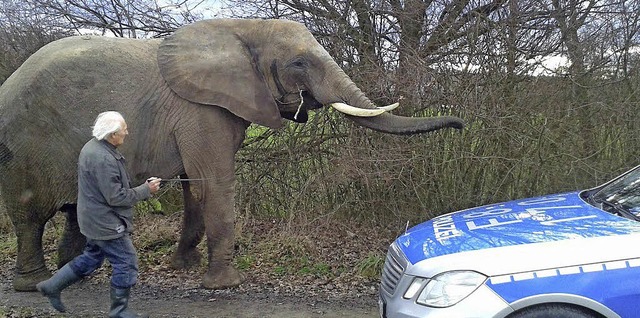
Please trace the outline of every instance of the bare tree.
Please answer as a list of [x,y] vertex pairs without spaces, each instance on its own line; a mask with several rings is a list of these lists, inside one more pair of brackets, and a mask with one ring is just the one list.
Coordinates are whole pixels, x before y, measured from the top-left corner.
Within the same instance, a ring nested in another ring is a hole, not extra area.
[[168,1],[150,0],[27,0],[23,1],[11,0],[0,0],[0,83],[4,81],[24,60],[42,46],[56,39],[74,34],[96,33],[106,35],[135,38],[146,37],[160,37],[168,34],[183,25],[203,18],[203,11],[208,3],[204,0],[172,0]]
[[614,78],[622,78],[628,81],[632,75],[632,71],[637,71],[638,64],[634,65],[633,61],[640,55],[636,50],[640,43],[640,7],[640,0],[622,0],[609,4],[607,12],[603,12],[600,19],[602,20],[602,35],[599,39],[604,46],[602,53],[603,57],[610,62],[607,74]]
[[53,20],[46,16],[34,15],[22,1],[10,0],[0,0],[0,83],[2,83],[34,52],[44,45],[56,39],[69,35],[68,31],[54,27]]
[[55,18],[59,21],[60,27],[73,30],[79,33],[84,33],[92,31],[119,37],[140,38],[165,36],[181,26],[202,19],[203,14],[195,10],[202,6],[204,0],[171,0],[167,1],[149,0],[26,0],[32,7],[33,12]]

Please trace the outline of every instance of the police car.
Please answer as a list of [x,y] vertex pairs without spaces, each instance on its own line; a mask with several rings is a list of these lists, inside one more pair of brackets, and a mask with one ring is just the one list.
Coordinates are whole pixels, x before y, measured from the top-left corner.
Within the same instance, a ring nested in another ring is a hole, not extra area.
[[613,180],[597,188],[483,206],[440,216],[409,229],[390,245],[382,274],[379,296],[380,316],[386,318],[419,317],[461,318],[465,317],[552,318],[640,317],[640,219],[636,215],[640,210],[640,165]]

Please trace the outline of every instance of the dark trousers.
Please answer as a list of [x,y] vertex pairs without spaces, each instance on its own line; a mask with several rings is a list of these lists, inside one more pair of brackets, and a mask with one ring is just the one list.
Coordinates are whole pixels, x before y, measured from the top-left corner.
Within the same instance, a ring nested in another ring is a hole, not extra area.
[[122,237],[111,240],[94,240],[88,239],[83,253],[72,260],[70,264],[71,269],[79,276],[83,277],[89,275],[101,266],[106,258],[112,266],[111,285],[117,288],[129,288],[137,283],[138,269],[138,264],[136,252],[130,236],[126,234]]

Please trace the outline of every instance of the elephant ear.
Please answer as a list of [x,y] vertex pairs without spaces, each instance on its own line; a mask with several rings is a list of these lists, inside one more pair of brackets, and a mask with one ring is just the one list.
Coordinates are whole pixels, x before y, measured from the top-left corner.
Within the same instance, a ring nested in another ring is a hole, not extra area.
[[196,103],[219,106],[248,121],[272,128],[281,128],[282,120],[278,108],[263,77],[257,67],[257,62],[253,57],[248,46],[234,33],[227,28],[217,24],[213,21],[200,21],[179,29],[172,35],[163,40],[158,49],[158,61],[160,72],[171,89],[182,98]]

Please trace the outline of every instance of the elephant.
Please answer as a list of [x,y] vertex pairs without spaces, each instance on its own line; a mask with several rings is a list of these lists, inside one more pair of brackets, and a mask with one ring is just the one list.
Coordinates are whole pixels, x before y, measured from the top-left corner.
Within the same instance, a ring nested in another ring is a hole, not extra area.
[[59,268],[82,251],[86,240],[79,231],[76,214],[77,174],[75,166],[81,147],[91,136],[91,125],[99,112],[114,110],[123,114],[129,126],[129,139],[119,149],[127,160],[127,168],[133,183],[140,184],[150,175],[164,178],[203,179],[199,182],[182,181],[184,210],[179,241],[171,261],[173,268],[184,268],[200,264],[202,256],[195,247],[206,237],[208,260],[207,270],[202,279],[202,287],[210,289],[222,289],[240,285],[245,277],[232,264],[234,245],[234,214],[235,156],[242,144],[247,127],[252,123],[275,129],[282,127],[285,119],[300,123],[307,122],[309,111],[331,105],[358,125],[388,134],[417,134],[445,128],[463,129],[464,121],[456,116],[410,117],[394,115],[389,112],[395,105],[378,107],[358,88],[305,26],[297,22],[277,19],[213,19],[199,21],[179,28],[168,37],[153,39],[132,39],[77,35],[51,42],[29,57],[0,88],[0,189],[16,233],[18,248],[13,286],[16,291],[35,291],[35,284],[51,276],[45,264],[42,240],[46,222],[58,212],[66,213],[65,227],[57,251]]

